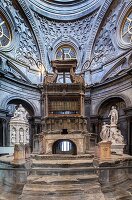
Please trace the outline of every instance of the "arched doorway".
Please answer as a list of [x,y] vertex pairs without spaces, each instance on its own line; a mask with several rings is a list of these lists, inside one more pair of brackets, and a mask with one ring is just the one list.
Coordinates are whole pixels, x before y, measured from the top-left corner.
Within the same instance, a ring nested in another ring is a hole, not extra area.
[[30,117],[34,116],[34,111],[31,105],[27,102],[21,99],[13,99],[9,101],[7,105],[7,109],[12,116],[15,110],[15,108],[16,110],[21,103],[22,105],[25,109],[26,109],[29,114],[29,118]]
[[75,143],[70,140],[57,140],[53,145],[52,149],[52,153],[55,154],[65,154],[76,155],[77,153],[77,148],[75,144]]
[[35,115],[35,111],[33,106],[29,102],[24,99],[24,100],[19,98],[15,98],[8,101],[7,102],[5,106],[6,106],[6,116],[4,118],[0,118],[0,147],[2,148],[4,145],[6,148],[6,152],[9,153],[10,153],[11,146],[10,135],[9,124],[11,117],[13,117],[15,111],[18,107],[20,104],[25,108],[28,113],[27,116],[29,122],[29,126],[30,144],[31,149],[32,151],[33,143],[33,135],[39,133],[40,133],[41,127],[41,122],[39,118],[36,119],[34,115]]
[[117,126],[118,126],[119,130],[120,129],[123,136],[126,144],[125,151],[126,153],[130,153],[128,151],[129,147],[128,146],[128,127],[126,115],[125,113],[126,105],[125,101],[122,98],[116,97],[112,98],[110,98],[103,102],[100,107],[98,111],[98,116],[100,117],[99,124],[99,133],[100,133],[103,122],[105,122],[109,124],[110,124],[110,117],[108,117],[110,111],[112,106],[115,106],[118,112],[119,117]]
[[[28,101],[21,99],[18,98],[10,100],[7,104],[7,109],[9,113],[10,117],[12,117],[13,116],[15,111],[19,106],[21,104],[25,109],[28,113],[27,116],[29,123],[29,137],[30,135],[29,140],[31,149],[32,149],[33,143],[33,135],[35,131],[34,118],[34,110],[31,104],[29,103],[28,102]],[[10,138],[8,138],[9,144],[10,142]],[[8,131],[8,136],[9,134],[9,129]]]

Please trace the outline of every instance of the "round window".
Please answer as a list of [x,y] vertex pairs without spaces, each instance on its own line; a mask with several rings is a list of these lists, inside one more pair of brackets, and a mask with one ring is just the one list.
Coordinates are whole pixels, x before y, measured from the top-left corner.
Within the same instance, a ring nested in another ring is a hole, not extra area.
[[3,47],[7,47],[9,44],[11,40],[11,33],[9,25],[7,21],[3,15],[1,13],[0,16],[0,48]]
[[132,44],[132,10],[130,10],[124,19],[121,27],[121,38],[124,44]]

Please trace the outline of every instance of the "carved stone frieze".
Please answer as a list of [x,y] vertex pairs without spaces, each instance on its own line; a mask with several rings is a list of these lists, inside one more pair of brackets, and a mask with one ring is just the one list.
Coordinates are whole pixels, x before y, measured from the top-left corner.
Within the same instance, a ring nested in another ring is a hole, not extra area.
[[123,3],[123,1],[119,0],[114,2],[113,1],[112,8],[109,13],[105,19],[104,24],[103,24],[101,29],[96,39],[95,46],[94,44],[93,58],[94,58],[91,64],[91,69],[95,69],[100,67],[103,64],[109,60],[115,57],[115,51],[117,56],[119,54],[119,50],[117,53],[117,48],[114,43],[113,36],[115,34],[116,28],[116,21],[118,17],[118,15],[122,7]]
[[126,58],[124,58],[122,59],[111,68],[105,75],[101,81],[102,81],[102,82],[106,80],[111,79],[116,76],[119,76],[126,72],[126,70],[130,69],[129,68],[126,62]]
[[[40,57],[38,48],[37,43],[35,39],[35,37],[33,33],[30,29],[27,22],[25,21],[20,12],[16,6],[14,6],[13,1],[9,0],[4,0],[4,5],[8,7],[13,16],[15,24],[17,28],[18,34],[19,32],[19,40],[15,45],[16,51],[14,55],[15,55],[15,59],[22,62],[22,63],[26,64],[31,67],[33,68],[37,68],[36,63],[32,61],[35,60],[35,61],[40,60]],[[34,59],[28,59],[28,57],[32,58]]]
[[77,74],[79,75],[75,74],[75,73],[72,67],[70,70],[70,77],[72,81],[72,83],[77,83],[85,85],[83,84],[85,84],[83,76],[83,74]]
[[5,60],[0,57],[0,66],[1,64],[0,68],[1,74],[4,74],[2,75],[9,78],[13,78],[17,81],[24,82],[30,84],[31,84],[30,80],[28,79],[26,75],[15,66],[11,61],[7,60]]
[[73,38],[77,41],[81,47],[83,47],[89,37],[89,33],[91,29],[93,22],[94,19],[97,13],[98,12],[94,12],[93,14],[83,19],[78,20],[73,22],[61,22],[50,20],[46,19],[48,18],[43,17],[36,13],[35,14],[35,18],[38,20],[39,26],[41,30],[44,34],[45,44],[47,47],[50,46],[52,47],[52,44],[58,39],[62,37],[63,37],[63,40],[66,37],[68,37],[68,39]]
[[44,80],[44,83],[47,84],[55,83],[57,79],[58,73],[59,72],[55,71],[54,74],[50,75],[47,73]]

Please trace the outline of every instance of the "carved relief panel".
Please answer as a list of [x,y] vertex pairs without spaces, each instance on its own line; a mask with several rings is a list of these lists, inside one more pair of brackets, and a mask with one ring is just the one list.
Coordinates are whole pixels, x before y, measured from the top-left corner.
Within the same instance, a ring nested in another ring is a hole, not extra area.
[[[15,3],[11,0],[3,0],[1,3],[1,4],[5,9],[6,11],[6,5],[10,11],[8,14],[12,20],[14,24],[15,28],[15,31],[12,33],[15,38],[15,41],[12,41],[14,44],[14,49],[10,55],[17,60],[31,67],[32,68],[37,70],[38,69],[38,65],[37,67],[36,63],[39,59],[40,61],[40,55],[38,45],[33,32],[31,28],[30,29],[30,25],[27,20],[26,16],[23,15],[17,4],[18,3]],[[1,29],[0,31],[0,33],[2,29],[1,28],[6,25],[6,22],[5,24],[1,24],[2,22],[1,20],[0,23],[1,27],[0,28]],[[11,40],[11,36],[8,34],[9,40]],[[9,33],[9,27],[6,32],[8,31]],[[0,37],[1,39],[1,34]],[[7,36],[6,38],[8,39]],[[14,52],[15,50],[15,54]]]

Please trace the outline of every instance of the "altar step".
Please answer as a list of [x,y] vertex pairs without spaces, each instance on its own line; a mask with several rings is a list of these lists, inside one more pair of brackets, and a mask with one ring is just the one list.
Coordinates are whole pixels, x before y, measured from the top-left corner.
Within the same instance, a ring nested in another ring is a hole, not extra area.
[[96,175],[86,175],[88,176],[80,175],[73,176],[69,175],[61,176],[63,175],[57,176],[52,176],[54,175],[48,176],[34,176],[30,175],[28,178],[27,183],[24,187],[23,192],[20,198],[22,200],[36,200],[34,199],[41,200],[48,200],[53,199],[57,200],[61,199],[62,200],[66,200],[64,199],[70,200],[75,198],[77,200],[81,199],[86,200],[90,199],[91,200],[97,199],[97,196],[102,196],[103,199],[103,195],[100,188],[100,184],[98,182],[98,176]]
[[77,183],[81,184],[86,183],[90,181],[90,183],[91,183],[96,180],[97,180],[98,176],[96,175],[84,175],[86,176],[78,175],[63,175],[65,176],[57,175],[59,176],[53,175],[51,176],[49,180],[49,176],[43,176],[35,175],[31,175],[33,176],[29,176],[27,180],[28,180],[28,184],[41,184],[45,185],[56,184],[62,184],[60,185],[67,184],[79,184]]
[[82,160],[84,159],[72,160],[73,161],[67,160],[61,160],[57,161],[53,160],[47,160],[49,161],[41,160],[41,161],[33,159],[32,170],[30,175],[28,176],[26,185],[24,186],[22,194],[19,198],[19,199],[24,200],[53,200],[51,199],[58,200],[93,200],[97,199],[104,200],[104,195],[102,194],[100,185],[98,181],[98,174],[97,176],[96,171],[93,167],[93,163],[92,159]]
[[39,167],[41,168],[32,168],[32,172],[33,170],[32,174],[43,175],[51,175],[53,174],[57,176],[60,175],[80,175],[80,174],[82,175],[91,174],[95,173],[96,169],[91,168],[87,167],[73,168],[74,167],[70,168],[71,167],[67,168],[52,168],[54,167],[50,168],[43,168]]
[[75,160],[82,159],[80,160],[88,159],[92,159],[94,157],[94,153],[89,153],[85,154],[74,155],[66,154],[48,154],[50,155],[46,154],[38,154],[40,155],[36,154],[31,154],[31,158],[35,159],[36,160]]

